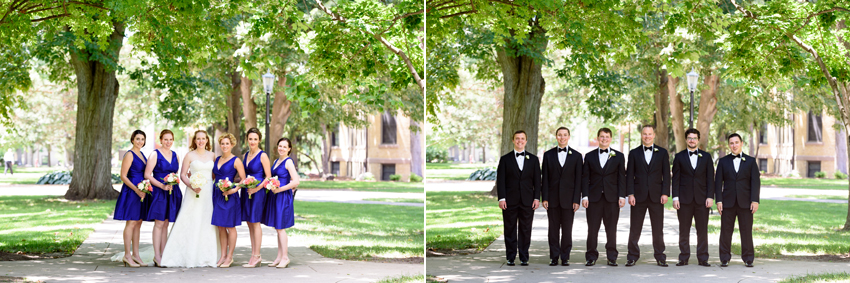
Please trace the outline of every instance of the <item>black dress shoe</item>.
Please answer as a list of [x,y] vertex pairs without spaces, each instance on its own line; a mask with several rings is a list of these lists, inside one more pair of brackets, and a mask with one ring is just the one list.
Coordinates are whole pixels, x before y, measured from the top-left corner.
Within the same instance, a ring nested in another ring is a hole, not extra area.
[[678,266],[683,266],[688,265],[688,261],[680,261],[675,265]]
[[565,266],[569,266],[570,264],[569,265],[569,260],[562,260],[562,264],[560,265]]
[[519,265],[524,266],[528,266],[528,262],[526,261],[521,261],[521,264]]
[[712,266],[706,261],[700,261],[699,264],[700,266],[704,266],[708,267]]
[[618,266],[618,265],[615,260],[608,260],[607,263],[607,265],[612,266]]
[[666,261],[662,260],[657,260],[657,265],[660,266],[664,267],[668,267],[668,263],[667,265]]
[[721,261],[721,265],[719,266],[724,267],[728,267],[728,261]]
[[586,266],[594,266],[596,262],[595,260],[587,260],[586,263],[585,267]]
[[626,266],[634,266],[636,264],[636,260],[627,260]]
[[556,259],[552,259],[549,264],[549,266],[557,266],[558,264],[558,260]]
[[508,266],[515,266],[515,264],[513,260],[508,260],[507,263]]
[[754,267],[753,262],[751,261],[747,261],[749,262],[746,262],[745,266],[748,267]]

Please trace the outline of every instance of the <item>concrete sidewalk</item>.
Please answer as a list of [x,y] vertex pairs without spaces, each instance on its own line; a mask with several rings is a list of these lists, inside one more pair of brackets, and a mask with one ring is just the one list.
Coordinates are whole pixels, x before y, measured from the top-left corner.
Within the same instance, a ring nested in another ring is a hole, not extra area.
[[[325,258],[309,249],[306,239],[289,236],[289,256],[292,262],[287,269],[270,268],[266,266],[277,256],[276,233],[273,229],[263,226],[263,247],[262,252],[263,264],[256,268],[242,268],[241,264],[246,264],[250,257],[251,251],[247,225],[242,225],[237,228],[238,237],[233,266],[229,268],[159,268],[151,267],[135,268],[123,267],[123,263],[110,261],[110,257],[124,249],[122,235],[124,222],[112,220],[112,216],[96,226],[95,230],[71,257],[56,259],[24,261],[0,261],[0,274],[48,282],[180,282],[214,281],[223,282],[324,282],[373,282],[388,277],[423,274],[424,264],[358,262]],[[147,222],[142,225],[141,238],[141,249],[151,246],[151,232],[153,225]]]
[[[497,239],[481,253],[461,256],[437,257],[427,257],[426,274],[446,279],[450,282],[639,282],[647,281],[662,282],[775,282],[792,275],[850,270],[850,262],[818,262],[779,260],[756,258],[753,268],[744,267],[739,255],[733,254],[729,267],[719,268],[718,246],[719,234],[709,234],[710,267],[697,266],[696,251],[696,231],[691,227],[691,250],[690,265],[680,267],[674,266],[678,260],[678,222],[675,211],[665,210],[664,230],[667,260],[669,267],[656,266],[653,256],[650,222],[647,214],[639,243],[641,255],[637,265],[625,268],[629,227],[629,206],[625,205],[621,210],[617,228],[618,267],[612,267],[605,264],[605,231],[604,224],[599,233],[599,243],[600,259],[594,267],[584,267],[587,232],[586,210],[582,208],[576,213],[573,229],[573,247],[569,266],[548,266],[549,254],[547,235],[548,223],[545,209],[540,208],[536,211],[533,224],[529,266],[516,266],[506,266],[504,236]],[[733,237],[733,242],[741,242],[737,230]]]

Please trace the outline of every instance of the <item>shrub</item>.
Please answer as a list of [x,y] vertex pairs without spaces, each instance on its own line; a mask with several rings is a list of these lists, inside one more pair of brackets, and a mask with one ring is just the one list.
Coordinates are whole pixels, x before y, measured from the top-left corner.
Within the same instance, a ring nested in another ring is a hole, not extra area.
[[401,179],[401,175],[397,174],[393,174],[389,176],[390,180],[393,181],[399,181]]
[[834,177],[837,179],[842,180],[847,179],[847,174],[845,174],[839,171],[837,171],[834,173]]
[[367,181],[373,181],[375,180],[374,175],[370,172],[363,172],[365,173],[361,173],[356,179],[356,180]]
[[47,174],[43,176],[38,180],[36,184],[70,184],[71,180],[72,180],[72,176],[71,172],[65,171],[56,171]]
[[111,174],[112,182],[112,184],[121,184],[122,182],[119,175],[117,174]]
[[414,173],[411,173],[410,178],[410,182],[420,182],[424,179],[422,177]]
[[444,163],[448,161],[448,151],[446,150],[441,150],[434,147],[427,147],[426,150],[426,162],[433,163]]
[[822,171],[817,171],[819,172],[815,172],[814,176],[816,177],[814,178],[824,178],[826,177],[826,173]]
[[469,178],[466,180],[488,180],[492,181],[496,180],[497,170],[494,168],[483,168],[485,169],[480,169],[470,174]]

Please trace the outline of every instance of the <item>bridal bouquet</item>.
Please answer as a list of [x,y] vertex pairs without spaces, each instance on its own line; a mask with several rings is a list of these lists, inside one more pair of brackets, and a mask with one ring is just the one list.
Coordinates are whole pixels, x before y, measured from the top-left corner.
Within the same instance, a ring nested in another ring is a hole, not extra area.
[[[233,184],[230,180],[229,182],[229,178],[227,178],[223,180],[219,180],[217,184],[216,183],[217,188],[223,192],[227,192],[229,190],[233,188]],[[228,196],[225,195],[225,201],[227,201],[229,200]]]
[[[257,186],[260,182],[254,178],[255,177],[249,175],[247,178],[241,181],[239,186],[246,188],[253,188]],[[249,195],[249,199],[252,199],[252,195]]]
[[[165,181],[166,185],[177,185],[178,183],[179,178],[177,174],[175,173],[171,173],[166,176],[162,179]],[[171,195],[173,191],[169,191],[169,195]]]
[[[194,187],[195,188],[199,188],[203,186],[207,183],[208,180],[209,179],[201,174],[193,174],[190,178],[190,186]],[[196,198],[199,198],[199,194],[196,194]]]
[[[149,181],[147,180],[143,180],[143,181],[138,184],[137,183],[137,188],[144,193],[149,194],[151,194],[151,185]],[[140,202],[143,202],[144,201],[144,197],[143,196],[140,200]]]
[[272,190],[274,190],[280,187],[280,183],[276,176],[271,178],[267,178],[265,182],[266,184],[265,188],[266,188],[269,193]]

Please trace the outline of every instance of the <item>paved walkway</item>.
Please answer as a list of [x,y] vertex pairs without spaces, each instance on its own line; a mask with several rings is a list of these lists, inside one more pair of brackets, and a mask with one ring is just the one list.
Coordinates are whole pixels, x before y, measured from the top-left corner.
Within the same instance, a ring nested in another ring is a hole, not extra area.
[[[674,211],[665,211],[664,228],[666,251],[669,267],[656,267],[653,255],[650,222],[647,214],[639,243],[642,255],[636,266],[625,267],[629,226],[629,205],[621,210],[618,224],[617,239],[619,255],[617,267],[606,266],[604,260],[605,230],[603,226],[599,234],[599,247],[601,258],[594,267],[584,267],[584,253],[586,249],[587,227],[585,209],[581,209],[576,213],[573,230],[573,247],[570,266],[548,266],[549,258],[547,235],[548,223],[545,210],[539,207],[534,218],[530,251],[530,266],[509,266],[505,265],[505,248],[503,236],[497,239],[481,253],[461,256],[439,257],[427,257],[426,274],[446,279],[450,282],[637,282],[643,281],[670,282],[775,282],[791,275],[802,275],[821,272],[850,270],[850,262],[839,263],[779,260],[755,258],[755,268],[745,268],[739,256],[733,255],[729,267],[721,268],[718,256],[718,234],[709,234],[710,267],[699,266],[695,255],[696,237],[695,229],[691,228],[691,254],[690,265],[681,267],[675,266],[678,256],[678,222]],[[732,241],[740,242],[736,231]]]

